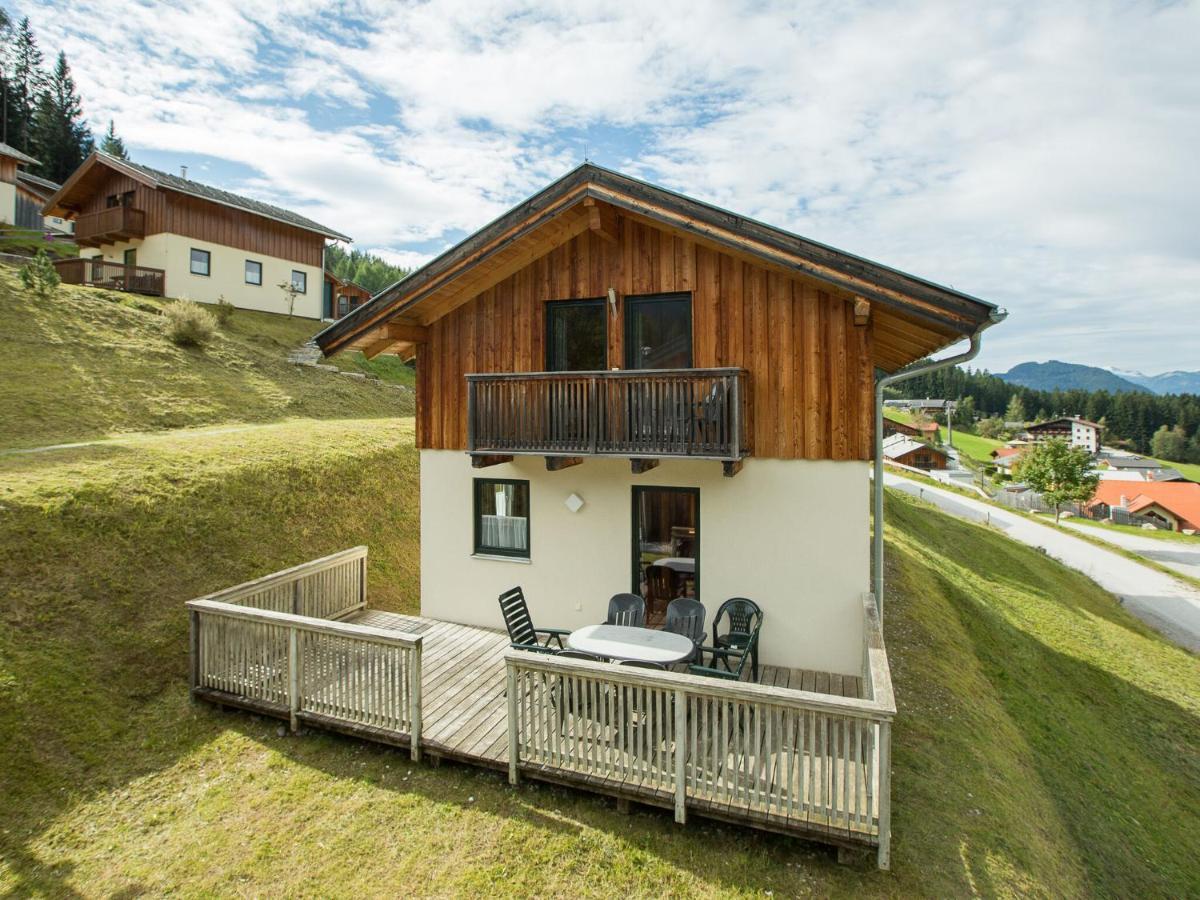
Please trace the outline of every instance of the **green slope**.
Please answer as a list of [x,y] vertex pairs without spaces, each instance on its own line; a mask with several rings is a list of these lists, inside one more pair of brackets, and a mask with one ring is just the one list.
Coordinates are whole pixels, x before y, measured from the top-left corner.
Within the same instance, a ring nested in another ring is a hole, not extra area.
[[[51,301],[41,303],[22,290],[13,269],[0,266],[0,363],[5,371],[0,386],[0,450],[100,438],[113,434],[225,423],[274,421],[294,417],[367,417],[409,415],[413,408],[412,394],[381,383],[368,383],[317,370],[298,368],[286,362],[287,353],[307,340],[321,326],[311,320],[240,310],[206,350],[176,348],[161,332],[160,301],[94,289],[62,286]],[[368,371],[411,384],[411,375],[391,363],[366,363],[358,353],[338,358],[338,364],[350,370]]]
[[404,889],[436,894],[561,895],[1042,895],[1184,895],[1198,884],[1194,848],[1200,841],[1200,663],[1150,633],[1091,582],[993,532],[949,519],[902,496],[888,498],[891,595],[885,621],[900,708],[894,736],[894,871],[839,865],[825,848],[698,820],[681,829],[659,811],[622,816],[600,798],[530,783],[512,790],[501,775],[452,766],[412,765],[403,754],[329,735],[277,736],[277,723],[187,703],[184,599],[359,542],[371,546],[370,597],[381,608],[414,611],[417,600],[417,465],[410,420],[294,421],[225,434],[154,435],[121,445],[0,458],[0,766],[0,889],[19,895],[174,893],[370,895]]

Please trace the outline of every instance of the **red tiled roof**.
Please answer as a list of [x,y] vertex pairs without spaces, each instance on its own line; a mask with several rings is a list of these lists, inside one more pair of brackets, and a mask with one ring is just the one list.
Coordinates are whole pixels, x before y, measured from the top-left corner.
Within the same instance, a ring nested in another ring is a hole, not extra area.
[[1004,446],[992,451],[993,458],[1006,458],[1020,454],[1025,449],[1022,447],[1012,447]]

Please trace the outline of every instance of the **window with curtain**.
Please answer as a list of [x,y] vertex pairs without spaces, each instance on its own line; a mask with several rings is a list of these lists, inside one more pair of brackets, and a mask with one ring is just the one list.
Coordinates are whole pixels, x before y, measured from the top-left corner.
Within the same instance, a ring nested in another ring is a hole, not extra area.
[[474,550],[480,554],[509,556],[517,558],[529,558],[529,482],[521,480],[474,479],[474,515],[475,519]]

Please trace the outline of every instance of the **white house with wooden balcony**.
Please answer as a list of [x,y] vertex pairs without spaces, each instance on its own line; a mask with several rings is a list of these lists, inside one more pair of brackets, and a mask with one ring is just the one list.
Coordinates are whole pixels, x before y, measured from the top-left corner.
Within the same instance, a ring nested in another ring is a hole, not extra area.
[[[886,867],[890,835],[890,727],[896,711],[870,568],[869,478],[876,379],[985,329],[997,316],[986,302],[588,163],[571,172],[320,333],[315,340],[327,355],[351,349],[416,357],[421,508],[420,617],[366,610],[365,589],[336,624],[309,610],[329,606],[312,582],[334,565],[360,572],[342,555],[193,603],[193,690],[197,695],[509,772],[672,809],[678,822],[699,814],[851,847],[872,847]],[[605,619],[611,596],[628,593],[645,599],[646,617],[636,639],[647,649],[670,645],[653,637],[676,604],[702,605],[705,631],[684,653],[712,652],[717,609],[729,598],[751,598],[762,613],[757,633],[762,665],[657,669],[614,664],[639,660],[622,647],[582,660],[516,639],[509,615],[519,585],[536,627],[563,629],[570,648]],[[272,652],[241,663],[238,648],[265,644]],[[395,684],[411,685],[398,707]]]
[[72,221],[81,258],[56,263],[65,282],[215,303],[222,299],[237,307],[277,313],[289,312],[280,284],[290,284],[295,290],[294,315],[312,318],[325,317],[324,251],[327,240],[350,241],[348,237],[296,213],[204,184],[183,174],[174,175],[96,151],[46,200],[43,213]]

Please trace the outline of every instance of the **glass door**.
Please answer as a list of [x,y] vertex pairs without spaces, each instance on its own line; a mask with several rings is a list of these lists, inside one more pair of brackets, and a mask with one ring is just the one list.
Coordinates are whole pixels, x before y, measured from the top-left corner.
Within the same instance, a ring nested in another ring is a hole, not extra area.
[[634,486],[633,490],[632,529],[632,591],[645,597],[647,604],[647,624],[659,628],[664,621],[667,606],[673,598],[684,596],[699,599],[700,557],[699,489],[691,488]]
[[625,297],[625,363],[627,369],[651,369],[692,368],[692,351],[691,293]]

